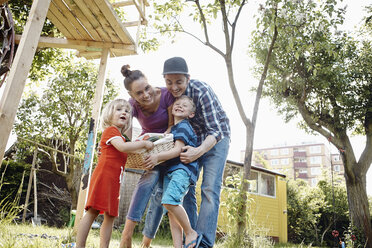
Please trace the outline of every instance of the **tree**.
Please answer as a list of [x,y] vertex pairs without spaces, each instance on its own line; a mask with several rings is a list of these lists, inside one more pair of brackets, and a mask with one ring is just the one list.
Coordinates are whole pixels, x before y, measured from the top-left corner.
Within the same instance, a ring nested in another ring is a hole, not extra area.
[[[232,92],[241,118],[246,128],[246,143],[244,165],[243,181],[241,189],[241,196],[243,199],[243,203],[240,209],[240,216],[245,216],[247,200],[248,182],[252,157],[254,134],[259,105],[263,85],[265,80],[271,53],[275,43],[277,33],[274,23],[272,31],[273,35],[271,41],[266,44],[266,54],[265,63],[257,89],[255,102],[251,119],[249,119],[245,113],[240,97],[236,88],[233,70],[233,53],[238,21],[244,7],[248,2],[245,0],[231,1],[219,0],[207,2],[196,0],[186,2],[178,0],[172,0],[162,4],[154,3],[155,11],[151,22],[156,30],[171,37],[178,33],[183,33],[191,36],[210,48],[224,59],[226,66],[230,88]],[[217,45],[219,39],[211,40],[211,28],[213,21],[218,19],[222,22],[222,36],[224,40],[224,48],[220,49]],[[202,33],[198,35],[196,30],[190,31],[182,25],[181,17],[185,17],[200,24]],[[242,218],[238,223],[238,234],[242,235],[246,227],[246,219]],[[274,3],[270,12],[275,20],[276,8]],[[149,39],[151,44],[155,43],[153,39]],[[142,47],[146,48],[150,46],[143,45]]]
[[[350,217],[353,225],[364,232],[365,236],[368,240],[368,247],[372,247],[372,235],[371,222],[366,191],[366,174],[372,162],[372,82],[371,78],[372,68],[372,45],[370,40],[366,39],[361,35],[356,39],[351,37],[340,29],[344,19],[345,8],[337,8],[338,1],[334,0],[320,1],[290,1],[278,1],[278,37],[269,70],[265,94],[270,97],[287,122],[299,114],[302,118],[301,126],[311,132],[318,132],[329,140],[340,152],[344,165]],[[259,63],[263,64],[262,51],[267,41],[271,39],[271,34],[262,28],[257,30],[253,50]],[[363,134],[366,138],[366,143],[362,155],[357,159],[350,141],[350,134]],[[266,8],[263,6],[264,11],[260,18],[261,23],[270,23]],[[271,4],[272,0],[266,3]]]
[[[59,61],[58,65],[54,67],[55,76],[49,81],[44,89],[40,93],[40,88],[36,89],[27,95],[22,101],[17,113],[17,119],[15,125],[15,130],[18,137],[26,138],[55,149],[55,150],[39,147],[39,150],[43,152],[51,163],[53,173],[63,176],[66,180],[67,186],[72,198],[72,207],[76,208],[78,194],[82,167],[81,161],[75,158],[83,158],[87,136],[88,126],[91,114],[92,101],[95,90],[98,70],[94,64],[83,59],[77,60],[70,56],[64,55]],[[113,82],[106,80],[106,91],[104,95],[104,104],[117,95],[117,91],[113,86]],[[66,152],[64,154],[56,151]],[[28,142],[27,146],[31,146]]]

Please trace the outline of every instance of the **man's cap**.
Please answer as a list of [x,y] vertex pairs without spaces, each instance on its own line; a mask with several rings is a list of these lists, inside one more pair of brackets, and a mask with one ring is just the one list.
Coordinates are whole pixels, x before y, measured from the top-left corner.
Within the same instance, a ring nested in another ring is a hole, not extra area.
[[187,74],[188,76],[188,67],[186,61],[181,57],[174,57],[167,59],[164,63],[163,71],[163,75],[170,74]]

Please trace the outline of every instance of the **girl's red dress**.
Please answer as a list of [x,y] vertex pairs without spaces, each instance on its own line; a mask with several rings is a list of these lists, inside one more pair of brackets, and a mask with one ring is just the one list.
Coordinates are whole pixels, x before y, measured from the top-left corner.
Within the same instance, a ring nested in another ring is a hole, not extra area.
[[85,209],[93,208],[100,211],[100,215],[106,212],[111,216],[118,216],[120,181],[121,173],[124,169],[127,158],[127,154],[119,151],[109,142],[115,137],[119,137],[126,141],[119,131],[116,127],[111,126],[105,129],[102,135],[100,143],[101,149],[101,155],[99,156],[98,163],[92,174],[89,189],[88,198]]

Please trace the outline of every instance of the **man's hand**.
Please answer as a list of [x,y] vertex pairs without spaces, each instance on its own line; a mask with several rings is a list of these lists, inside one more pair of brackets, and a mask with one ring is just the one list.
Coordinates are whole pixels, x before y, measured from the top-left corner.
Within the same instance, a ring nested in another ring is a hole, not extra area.
[[182,148],[182,152],[180,154],[180,159],[182,163],[188,164],[198,159],[202,154],[200,151],[200,149],[195,147],[189,146],[185,146]]
[[145,160],[143,164],[143,168],[146,170],[150,170],[154,168],[157,165],[158,161],[158,155],[156,154],[150,154]]

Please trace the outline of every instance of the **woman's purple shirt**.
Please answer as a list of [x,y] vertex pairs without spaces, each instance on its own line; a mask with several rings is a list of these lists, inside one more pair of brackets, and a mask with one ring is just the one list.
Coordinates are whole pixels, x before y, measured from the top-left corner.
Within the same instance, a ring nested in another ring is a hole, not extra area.
[[168,116],[168,107],[172,105],[174,101],[174,98],[170,92],[165,87],[161,87],[161,97],[159,106],[155,113],[151,115],[147,116],[144,115],[138,103],[132,98],[129,99],[129,102],[132,106],[132,115],[137,118],[142,128],[142,134],[147,133],[163,133],[167,130],[168,126],[169,117]]

